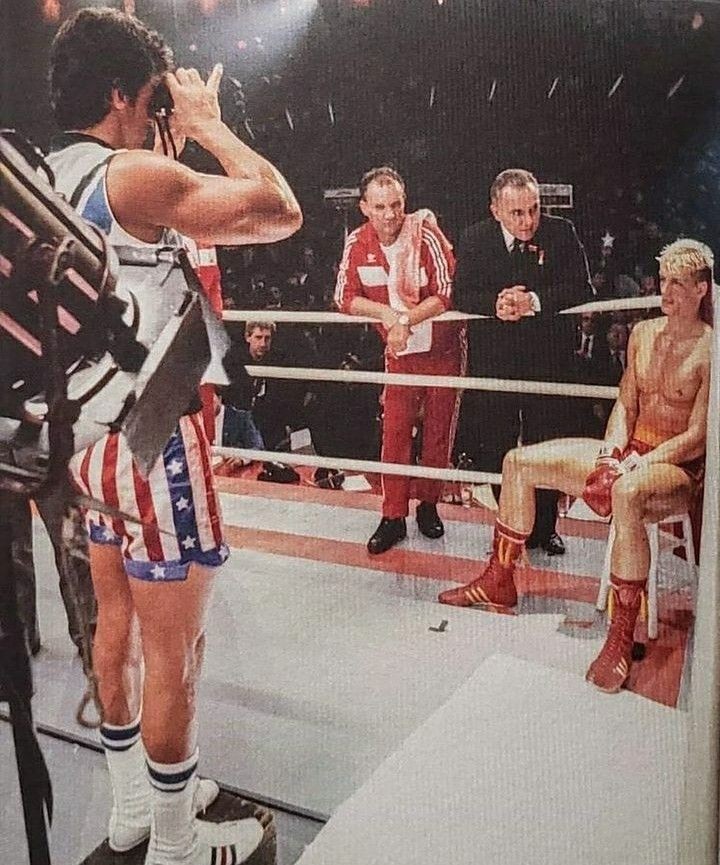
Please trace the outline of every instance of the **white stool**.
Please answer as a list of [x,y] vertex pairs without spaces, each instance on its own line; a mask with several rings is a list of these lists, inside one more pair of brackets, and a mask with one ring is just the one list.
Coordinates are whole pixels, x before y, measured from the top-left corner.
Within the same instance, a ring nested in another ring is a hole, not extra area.
[[[648,603],[648,621],[647,626],[649,639],[658,639],[658,605],[657,601],[658,573],[658,563],[661,538],[671,538],[673,548],[683,547],[687,563],[694,569],[696,562],[691,520],[688,513],[667,517],[660,522],[645,524],[650,548],[650,560],[647,589]],[[596,608],[605,611],[610,587],[611,563],[612,549],[616,534],[613,520],[610,525]],[[679,523],[682,527],[682,536],[678,538],[672,533],[671,526]]]

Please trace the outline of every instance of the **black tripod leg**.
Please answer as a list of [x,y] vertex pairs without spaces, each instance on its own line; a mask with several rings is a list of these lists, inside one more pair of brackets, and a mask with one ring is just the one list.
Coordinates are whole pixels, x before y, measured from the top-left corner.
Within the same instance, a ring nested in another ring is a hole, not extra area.
[[50,780],[45,762],[35,735],[29,702],[22,701],[19,705],[10,704],[10,712],[17,764],[30,861],[30,865],[51,865],[47,831],[52,811],[52,798]]
[[6,522],[0,525],[0,690],[3,700],[9,704],[19,781],[21,792],[30,865],[51,865],[46,827],[52,818],[52,793],[48,771],[34,731],[30,704],[32,689],[30,666],[23,626],[19,618],[11,546],[11,529]]

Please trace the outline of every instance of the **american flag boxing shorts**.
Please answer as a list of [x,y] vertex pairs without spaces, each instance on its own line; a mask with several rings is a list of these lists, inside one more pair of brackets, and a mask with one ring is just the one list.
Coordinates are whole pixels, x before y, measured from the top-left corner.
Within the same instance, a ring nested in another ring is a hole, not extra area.
[[223,541],[220,505],[214,488],[209,448],[200,413],[182,416],[174,433],[145,480],[138,470],[123,434],[112,433],[74,456],[70,463],[71,477],[81,492],[140,520],[140,524],[108,516],[95,511],[87,511],[90,542],[121,547],[127,576],[149,581],[174,581],[186,579],[190,564],[194,562],[209,567],[218,567],[228,558],[229,550]]

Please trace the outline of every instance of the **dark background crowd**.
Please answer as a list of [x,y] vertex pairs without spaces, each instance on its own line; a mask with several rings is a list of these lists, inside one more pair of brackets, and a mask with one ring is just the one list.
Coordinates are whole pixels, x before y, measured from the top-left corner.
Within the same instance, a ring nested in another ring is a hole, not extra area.
[[[716,4],[647,0],[343,0],[133,0],[134,11],[174,45],[177,63],[206,71],[218,60],[226,67],[220,95],[225,116],[241,136],[280,167],[296,191],[306,216],[303,230],[288,242],[219,251],[225,309],[261,311],[279,309],[331,310],[335,276],[346,230],[360,223],[358,209],[335,208],[324,199],[325,190],[356,186],[361,174],[372,165],[392,163],[408,182],[408,209],[430,207],[453,242],[466,224],[487,215],[488,185],[500,169],[517,166],[532,170],[541,182],[572,184],[573,207],[555,212],[571,218],[584,245],[597,299],[658,293],[655,257],[662,245],[680,235],[693,236],[717,248],[720,213],[715,205],[720,149],[717,138],[720,8]],[[289,428],[310,427],[317,451],[340,456],[378,457],[380,387],[360,385],[289,384],[268,379],[262,394],[274,431],[265,445],[277,448]],[[5,29],[0,80],[2,124],[17,127],[43,147],[53,133],[44,80],[49,45],[60,21],[88,0],[29,0],[15,4],[24,39],[12,44]],[[382,346],[373,329],[362,326],[278,326],[263,362],[308,367],[382,369]],[[562,380],[615,385],[622,372],[628,332],[643,312],[578,317],[576,345]],[[610,403],[577,401],[578,433],[601,434]],[[196,168],[217,169],[192,143],[182,157]],[[242,324],[230,325],[238,351],[246,351]]]

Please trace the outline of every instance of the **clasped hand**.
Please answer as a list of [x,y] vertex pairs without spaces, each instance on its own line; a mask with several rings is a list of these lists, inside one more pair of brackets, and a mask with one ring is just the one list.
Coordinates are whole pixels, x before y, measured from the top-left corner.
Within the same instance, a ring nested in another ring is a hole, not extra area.
[[516,285],[511,287],[506,288],[499,292],[496,301],[496,316],[503,321],[517,321],[532,311],[532,299],[525,285]]
[[408,326],[396,322],[388,328],[387,333],[386,345],[389,353],[392,357],[396,357],[407,348],[408,339],[410,331]]

